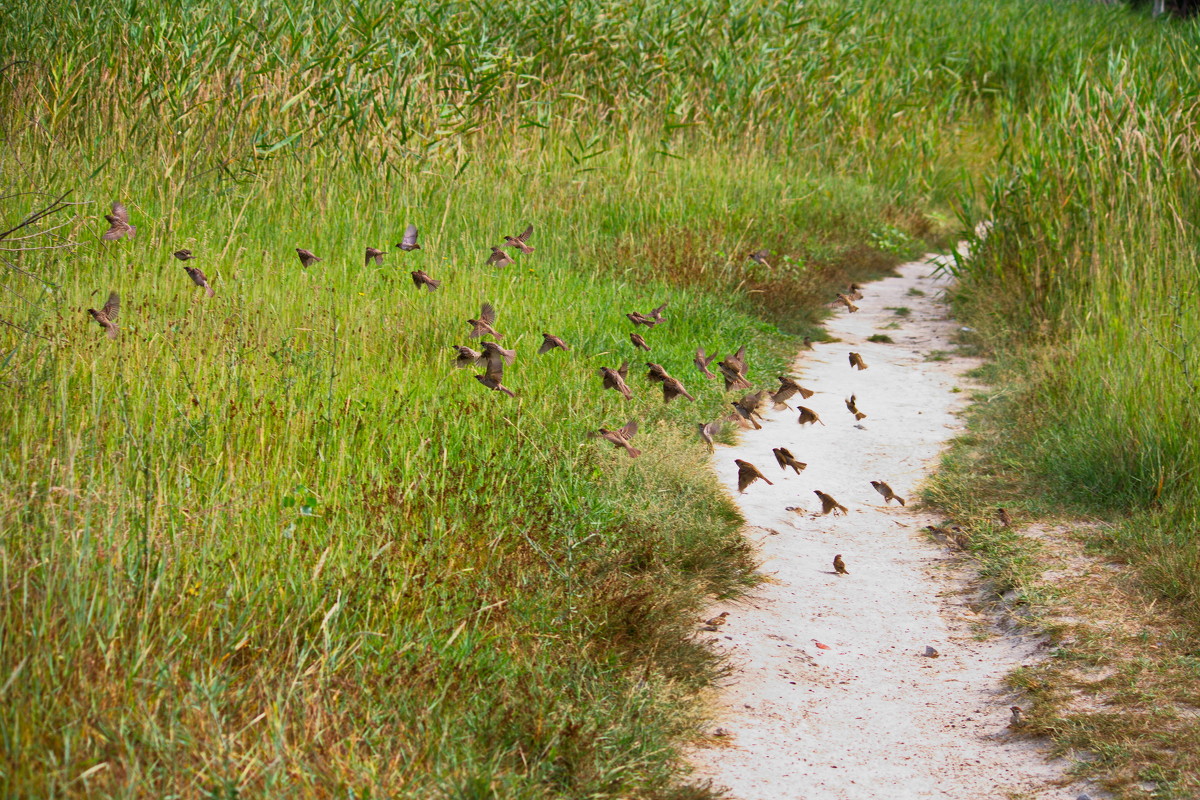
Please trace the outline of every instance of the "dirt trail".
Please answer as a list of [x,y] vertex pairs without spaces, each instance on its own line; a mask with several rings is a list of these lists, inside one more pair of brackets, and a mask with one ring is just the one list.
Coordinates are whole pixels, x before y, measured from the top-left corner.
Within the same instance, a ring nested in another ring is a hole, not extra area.
[[[898,276],[867,285],[857,313],[842,310],[829,321],[828,332],[840,340],[801,354],[793,370],[816,395],[798,402],[815,410],[827,425],[798,426],[794,411],[771,412],[761,431],[745,431],[735,447],[717,447],[714,466],[744,513],[770,580],[740,602],[717,605],[710,613],[730,612],[726,626],[705,634],[736,666],[718,702],[719,745],[694,752],[696,772],[741,800],[933,798],[1073,798],[1090,788],[1062,783],[1064,763],[1048,763],[1036,743],[1013,736],[1008,727],[1013,699],[1002,687],[1003,675],[1036,656],[1036,642],[1000,635],[971,607],[966,581],[944,549],[929,542],[920,531],[934,517],[884,502],[869,481],[884,480],[902,497],[911,497],[949,438],[963,428],[956,414],[966,403],[962,374],[979,362],[951,354],[955,323],[947,319],[932,263],[902,265]],[[737,457],[757,465],[776,485],[759,481],[737,496]],[[809,467],[800,474],[780,471],[771,452],[783,445]],[[846,516],[815,517],[821,506],[813,490],[825,490],[850,510]],[[843,402],[853,393],[867,418],[857,424]],[[852,370],[847,359],[850,351],[860,352],[869,369]],[[834,575],[831,561],[841,553],[850,575]],[[892,336],[894,344],[866,342],[876,332]],[[761,387],[769,382],[750,365],[750,376]],[[927,644],[941,653],[936,659],[922,656]],[[945,351],[945,360],[926,360],[934,351]],[[902,317],[888,307],[912,310]]]

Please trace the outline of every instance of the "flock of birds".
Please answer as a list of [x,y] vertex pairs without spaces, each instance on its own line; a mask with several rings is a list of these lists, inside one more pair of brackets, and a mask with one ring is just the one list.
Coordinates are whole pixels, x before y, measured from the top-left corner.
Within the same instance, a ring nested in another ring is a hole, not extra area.
[[[698,424],[699,437],[713,449],[715,438],[727,423],[760,430],[761,410],[768,401],[777,410],[790,409],[794,396],[806,399],[815,394],[789,375],[777,375],[778,387],[754,390],[748,372],[744,345],[723,359],[699,346],[692,363],[706,380],[723,379],[725,393],[741,390],[750,392],[730,402],[733,412],[717,420]],[[515,397],[515,392],[503,383],[504,367],[514,363],[517,353],[498,344],[503,335],[496,329],[497,315],[494,305],[484,302],[477,318],[468,319],[469,338],[479,340],[480,351],[464,345],[452,345],[456,352],[455,367],[483,369],[474,376],[485,388]],[[529,243],[535,229],[529,224],[521,234],[504,237],[504,244],[492,246],[488,266],[504,267],[516,263],[505,247],[527,255],[536,250]],[[681,397],[694,402],[695,398],[680,379],[655,362],[646,362],[648,380],[661,386],[664,404]],[[625,315],[636,328],[628,337],[635,350],[650,352],[652,348],[639,329],[648,331],[665,322],[665,302],[647,313],[633,311]],[[105,242],[135,237],[138,228],[131,224],[127,206],[114,201],[111,214],[104,215],[110,227],[100,236]],[[591,434],[623,449],[630,458],[637,458],[642,452],[631,444],[638,430],[637,421],[632,419],[619,429],[600,428]],[[118,338],[119,294],[113,291],[102,308],[86,310],[110,339]],[[628,381],[630,362],[625,359],[618,368],[604,367],[598,371],[603,389],[617,391],[627,400],[633,397]],[[197,258],[186,248],[173,252],[194,285],[203,289],[209,298],[216,294],[203,270],[187,263]],[[743,493],[758,480],[774,484],[757,466],[743,459],[734,459],[738,469],[738,490]],[[779,467],[799,474],[807,466],[783,446],[772,449]],[[846,514],[847,508],[823,490],[816,489],[822,514]],[[852,313],[858,311],[855,301],[862,299],[862,287],[852,283],[844,293],[837,293],[837,300]],[[409,223],[397,248],[405,253],[420,249],[418,227]],[[442,284],[421,269],[410,273],[416,288],[435,292]],[[567,351],[571,348],[561,337],[545,332],[538,354],[559,350]],[[798,425],[825,424],[813,409],[797,404]],[[871,486],[886,500],[906,504],[885,481],[871,480]],[[295,248],[302,267],[309,268],[323,259],[307,249]],[[364,265],[381,264],[386,251],[367,246]],[[844,401],[857,423],[867,416],[858,408],[855,394]],[[858,352],[849,352],[849,366],[860,371],[869,367]],[[757,250],[747,257],[768,267],[769,251]],[[849,574],[839,554],[833,562],[836,574]],[[717,374],[708,369],[716,361]],[[811,348],[812,341],[805,337],[805,346]],[[804,511],[793,506],[788,511]]]

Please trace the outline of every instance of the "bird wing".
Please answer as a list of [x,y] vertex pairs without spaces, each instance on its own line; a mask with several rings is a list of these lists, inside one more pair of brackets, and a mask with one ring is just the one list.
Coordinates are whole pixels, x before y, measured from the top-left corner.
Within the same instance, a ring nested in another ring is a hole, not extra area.
[[413,271],[411,275],[414,285],[418,288],[420,288],[424,282],[423,280],[424,274],[422,271]]
[[500,352],[494,349],[489,349],[485,356],[486,360],[485,373],[489,380],[493,380],[498,384],[501,382],[503,373],[504,359]]
[[538,354],[544,354],[555,348],[556,344],[549,335],[543,334],[544,339],[542,344],[538,350]]
[[627,440],[631,439],[638,432],[638,426],[636,420],[630,420],[620,429],[619,433]]
[[773,453],[780,468],[783,469],[787,467],[787,460],[785,456],[786,450],[783,448],[774,448]]
[[413,224],[409,224],[406,228],[401,242],[406,246],[416,245],[417,241],[418,233],[417,227]]
[[124,204],[118,201],[112,204],[112,216],[125,225],[129,225],[129,215],[128,210]]
[[529,224],[525,230],[521,234],[514,238],[518,241],[523,243],[527,243],[532,234],[533,230],[532,224]]
[[484,302],[481,308],[481,312],[480,319],[489,325],[492,325],[496,320],[496,313],[494,307],[489,303]]
[[652,310],[651,316],[656,318],[660,316],[662,312],[667,306],[670,301],[664,303]]
[[625,379],[628,373],[629,363],[628,361],[623,361],[620,367],[616,371],[619,376],[623,379]]
[[119,313],[120,307],[120,301],[119,294],[115,291],[110,293],[109,297],[101,310],[104,315],[111,321],[115,321]]
[[486,263],[490,265],[498,263],[506,259],[506,255],[499,248],[493,247],[493,251]]

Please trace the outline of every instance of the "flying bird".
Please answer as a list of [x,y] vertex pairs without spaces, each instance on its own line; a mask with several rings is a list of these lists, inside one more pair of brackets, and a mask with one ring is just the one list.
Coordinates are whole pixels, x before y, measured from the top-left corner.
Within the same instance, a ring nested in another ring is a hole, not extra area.
[[621,429],[614,431],[601,428],[593,435],[605,439],[617,447],[623,447],[630,458],[635,458],[642,453],[630,444],[631,439],[637,432],[638,428],[636,420],[630,420]]
[[807,464],[796,459],[787,448],[781,447],[773,448],[773,453],[781,469],[785,470],[789,467],[793,468],[794,472],[798,474],[806,468]]
[[902,507],[906,505],[905,499],[895,494],[886,482],[873,480],[870,482],[873,487],[885,500],[885,506],[892,500],[897,500]]
[[652,382],[662,383],[669,376],[665,369],[659,364],[652,362],[645,362],[648,368],[647,379]]
[[837,296],[838,301],[846,307],[850,313],[856,313],[859,309],[850,297],[844,294],[838,293]]
[[864,370],[868,368],[865,362],[859,353],[851,352],[849,355],[849,363],[852,368],[856,368],[860,371]]
[[836,574],[850,574],[847,569],[841,555],[836,554],[833,561],[833,566]]
[[455,366],[460,369],[482,364],[482,354],[468,347],[456,345],[451,345],[458,353],[456,360]]
[[525,254],[530,254],[534,252],[534,248],[528,245],[527,243],[533,232],[533,227],[531,223],[522,233],[517,236],[504,236],[505,242],[504,246],[518,249]]
[[814,392],[801,386],[798,382],[789,376],[781,375],[776,377],[780,383],[780,388],[771,396],[775,410],[782,410],[788,407],[786,401],[795,395],[800,394],[803,399],[806,399],[814,394]]
[[603,379],[603,388],[619,391],[627,401],[631,399],[631,392],[625,381],[628,371],[629,364],[626,360],[617,370],[607,367],[601,368],[600,373]]
[[322,259],[306,249],[296,248],[296,252],[302,264],[302,268],[307,268],[313,264],[321,261]]
[[508,267],[516,262],[511,257],[498,246],[491,247],[492,253],[487,260],[487,266],[496,265],[500,267]]
[[754,408],[748,408],[743,405],[741,401],[735,401],[730,403],[734,408],[740,418],[749,422],[757,431],[763,427],[754,419],[755,413]]
[[484,302],[482,305],[479,319],[468,319],[467,321],[473,328],[468,338],[479,338],[489,335],[497,339],[504,337],[492,327],[496,320],[496,313],[494,307],[489,303]]
[[651,311],[649,317],[653,319],[658,323],[664,322],[664,318],[662,312],[668,304],[669,301],[662,304]]
[[798,424],[802,425],[815,423],[819,423],[825,425],[816,412],[809,408],[802,406],[797,407],[799,413]]
[[749,254],[749,259],[765,267],[771,267],[766,258],[770,255],[770,251],[765,249],[760,249]]
[[494,374],[490,372],[484,372],[486,373],[473,376],[486,387],[495,391],[500,391],[515,399],[515,393],[510,389],[502,384],[500,375]]
[[100,237],[105,241],[115,241],[127,237],[133,239],[138,229],[130,224],[128,210],[122,202],[113,202],[112,207],[112,213],[104,215],[110,226]]
[[504,363],[511,365],[515,360],[516,354],[515,350],[506,350],[494,342],[488,341],[484,341],[480,344],[483,349],[483,357],[486,359],[489,366],[489,371],[502,372]]
[[204,272],[199,268],[187,266],[183,266],[186,272],[196,286],[204,288],[208,297],[212,297],[216,294],[211,287]]
[[706,423],[698,423],[698,430],[700,438],[709,445],[710,451],[715,449],[714,437],[719,434],[723,427],[723,420],[717,420]]
[[427,273],[422,270],[417,270],[410,273],[415,286],[419,289],[424,286],[430,291],[434,291],[441,286],[442,281],[432,279]]
[[190,249],[180,249],[173,252],[173,256],[180,261],[184,261],[191,260],[196,258]]
[[717,378],[713,373],[709,371],[708,366],[713,360],[717,358],[717,353],[710,356],[706,356],[704,348],[697,348],[693,362],[706,378],[711,379]]
[[642,336],[635,332],[630,332],[630,339],[635,347],[644,351],[648,352],[652,351],[650,347]]
[[382,265],[382,258],[386,253],[382,250],[368,246],[365,250],[365,259],[364,266],[368,268],[373,259],[377,265]]
[[856,283],[850,283],[846,293],[851,299],[857,301],[863,298],[862,288],[860,284]]
[[86,310],[106,332],[108,338],[116,340],[118,336],[118,329],[115,323],[120,307],[120,299],[118,293],[114,291],[109,296],[102,309],[98,310],[90,308]]
[[418,230],[415,224],[409,223],[406,228],[402,238],[402,242],[394,245],[403,251],[408,252],[421,249],[421,245],[417,243],[418,235]]
[[667,374],[662,382],[662,386],[664,399],[664,404],[668,404],[674,399],[679,396],[683,396],[690,401],[695,402],[695,398],[686,390],[681,381]]
[[642,314],[638,312],[628,312],[625,316],[636,325],[642,325],[651,328],[658,324],[658,321],[651,317]]
[[735,459],[735,462],[738,466],[738,481],[739,493],[744,493],[746,489],[757,480],[761,479],[770,485],[774,484],[764,475],[754,465],[747,461],[740,459]]
[[856,420],[860,420],[865,419],[867,415],[858,410],[856,404],[856,395],[852,393],[851,397],[845,400],[846,407],[854,416]]
[[570,348],[560,337],[547,333],[543,333],[543,342],[538,350],[538,354],[544,354],[549,352],[554,349],[558,349],[569,352]]
[[722,361],[718,362],[718,368],[725,380],[725,390],[730,391],[735,388],[752,388],[746,377],[745,347],[744,345],[734,354],[729,356]]
[[826,515],[832,512],[836,513],[839,512],[844,515],[847,513],[846,507],[840,504],[830,495],[820,490],[813,490],[821,501],[822,505],[821,515]]

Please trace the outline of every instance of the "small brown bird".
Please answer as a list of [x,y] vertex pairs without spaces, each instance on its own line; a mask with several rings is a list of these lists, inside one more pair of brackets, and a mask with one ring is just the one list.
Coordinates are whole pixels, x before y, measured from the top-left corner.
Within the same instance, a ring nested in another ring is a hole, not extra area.
[[725,388],[726,392],[736,389],[748,389],[752,388],[752,384],[740,373],[726,364],[726,362],[719,362],[718,369],[724,378]]
[[635,332],[630,332],[630,339],[635,347],[644,351],[649,352],[651,349],[642,336]]
[[805,462],[799,462],[790,452],[787,448],[779,447],[772,449],[780,468],[785,470],[789,467],[793,468],[794,472],[798,474],[808,466]]
[[302,268],[307,268],[316,263],[322,261],[322,259],[306,249],[296,248],[296,252],[302,264]]
[[661,383],[665,381],[669,376],[665,369],[659,364],[652,362],[645,362],[648,369],[647,378],[650,382]]
[[718,363],[726,365],[741,375],[745,375],[747,371],[747,367],[745,359],[745,345],[742,345],[735,354],[729,356],[723,361]]
[[867,415],[858,410],[856,404],[856,395],[852,394],[851,397],[845,400],[846,407],[854,416],[856,420],[860,420],[865,419]]
[[842,575],[843,574],[850,574],[847,569],[841,555],[836,554],[833,561],[833,566],[836,574]]
[[663,380],[662,385],[664,400],[664,404],[668,404],[674,399],[679,396],[683,396],[690,401],[695,402],[695,398],[686,390],[682,382],[672,376],[668,375]]
[[640,455],[641,451],[631,446],[630,439],[637,433],[638,427],[635,420],[630,420],[621,429],[614,431],[601,428],[593,435],[601,437],[610,442],[615,446],[624,448],[630,458],[635,458]]
[[477,319],[468,319],[467,321],[473,328],[468,338],[480,338],[487,335],[492,336],[497,339],[504,337],[492,327],[496,320],[496,313],[494,307],[489,303],[484,302],[481,307],[480,317]]
[[495,265],[501,267],[508,267],[516,262],[511,257],[499,247],[495,246],[491,248],[492,252],[487,261],[487,266]]
[[819,490],[814,490],[814,492],[822,502],[822,515],[826,515],[832,512],[836,513],[839,512],[844,515],[847,513],[846,507],[840,504],[830,495]]
[[560,337],[547,333],[543,333],[543,342],[538,351],[538,354],[544,354],[549,352],[554,349],[558,349],[569,352],[570,348]]
[[837,296],[838,301],[846,307],[850,313],[856,313],[859,309],[850,297],[844,294],[838,293]]
[[754,408],[748,408],[743,405],[741,401],[735,401],[731,403],[734,408],[738,416],[748,422],[757,430],[763,427],[754,419],[755,413]]
[[856,368],[860,371],[864,370],[868,368],[865,362],[859,353],[851,352],[849,355],[849,363],[852,368]]
[[1011,714],[1009,726],[1015,728],[1020,727],[1024,724],[1022,718],[1022,709],[1018,706],[1010,706],[1010,714]]
[[373,259],[377,265],[382,265],[382,259],[386,252],[386,251],[367,246],[365,250],[365,259],[364,266],[368,268]]
[[418,237],[418,230],[416,226],[410,223],[407,226],[402,238],[402,242],[394,245],[403,251],[408,252],[422,249],[420,245],[417,241]]
[[465,368],[483,364],[483,359],[482,354],[468,347],[456,345],[451,345],[458,353],[455,364],[456,368]]
[[415,286],[419,289],[424,286],[430,291],[435,291],[441,286],[442,281],[432,279],[427,273],[422,270],[418,270],[410,273]]
[[940,654],[937,649],[931,646],[926,645],[923,655],[928,658],[938,658]]
[[802,425],[815,423],[819,423],[825,425],[816,412],[809,408],[802,406],[797,407],[799,413],[798,424]]
[[708,631],[716,631],[718,628],[726,623],[726,619],[729,615],[729,612],[723,612],[715,617],[705,621],[701,626],[702,629]]
[[997,516],[1001,526],[1006,527],[1010,527],[1013,523],[1012,517],[1006,509],[1002,508],[997,508]]
[[853,301],[861,300],[863,297],[862,288],[860,284],[856,283],[850,283],[846,293]]
[[527,243],[533,231],[533,227],[530,223],[522,233],[515,237],[511,236],[504,236],[505,242],[504,246],[518,249],[524,254],[530,254],[534,252],[534,248],[528,245]]
[[708,366],[713,360],[717,358],[716,354],[710,356],[706,356],[704,348],[697,348],[693,362],[704,375],[708,379],[715,379],[716,377],[713,373],[709,371]]
[[766,258],[771,254],[769,250],[761,249],[751,253],[749,256],[750,260],[769,268],[770,266]]
[[495,391],[499,391],[504,393],[511,397],[515,398],[515,393],[510,389],[502,384],[500,376],[487,371],[486,373],[473,376],[486,387]]
[[136,226],[132,226],[129,221],[129,214],[125,204],[115,201],[112,205],[112,213],[104,215],[110,226],[102,235],[102,241],[115,241],[127,237],[133,239],[137,230]]
[[796,394],[800,394],[803,399],[806,399],[814,394],[814,392],[803,387],[796,381],[789,376],[780,375],[776,377],[780,383],[780,388],[771,396],[776,410],[782,410],[788,408],[786,401]]
[[885,500],[885,505],[889,503],[893,499],[899,502],[900,505],[905,506],[906,504],[905,499],[897,495],[886,482],[873,480],[870,482],[873,487]]
[[656,323],[662,323],[664,320],[663,311],[670,301],[668,301],[655,308],[650,312],[649,317],[655,320]]
[[191,260],[196,258],[190,249],[179,249],[173,253],[174,257],[181,261]]
[[740,459],[735,459],[735,462],[738,466],[738,485],[740,493],[744,493],[747,488],[757,480],[761,479],[770,485],[774,484],[764,475],[754,465],[747,461]]
[[619,368],[615,370],[607,367],[601,367],[600,374],[603,379],[603,388],[615,390],[621,393],[627,401],[631,399],[631,391],[627,385],[625,379],[628,373],[629,362],[625,360]]
[[658,324],[658,321],[651,317],[642,314],[638,312],[630,312],[625,315],[628,319],[636,325],[642,325],[651,328]]
[[709,445],[710,451],[715,449],[714,437],[718,435],[724,426],[723,420],[717,420],[707,423],[698,423],[699,436],[702,440]]
[[811,338],[806,335],[803,340],[804,349],[809,350],[813,350],[813,342]]
[[506,350],[494,342],[488,341],[484,341],[480,344],[483,349],[483,356],[487,362],[489,372],[502,372],[504,363],[510,365],[514,363],[516,355],[515,350]]
[[208,297],[212,297],[216,294],[211,287],[204,273],[200,268],[185,266],[184,268],[186,272],[196,286],[204,288]]
[[120,301],[118,293],[114,291],[109,296],[103,307],[99,310],[88,308],[88,312],[101,327],[105,329],[108,338],[116,340],[118,336],[118,329],[115,322],[119,313]]

